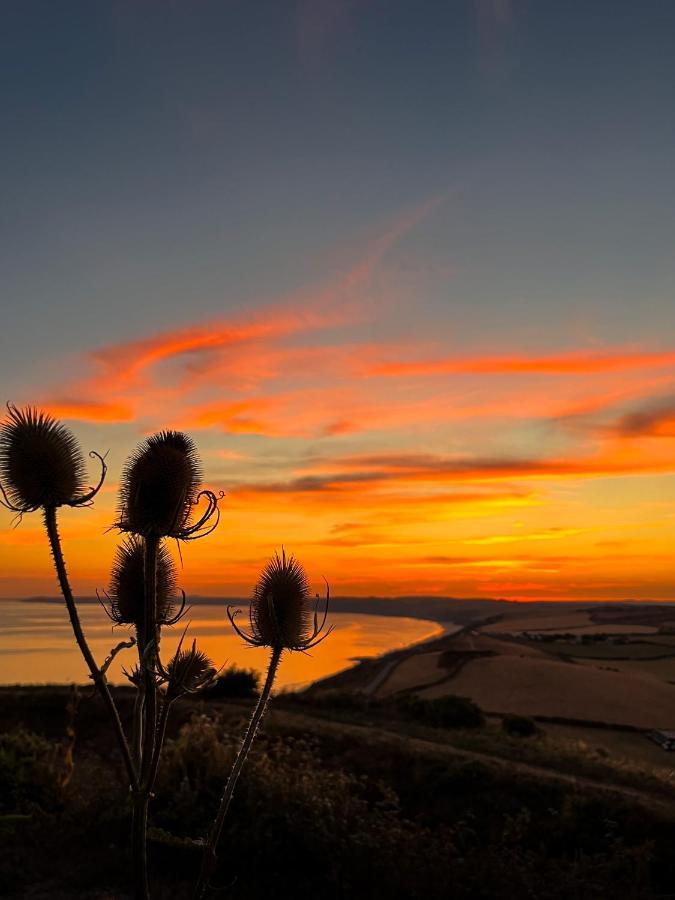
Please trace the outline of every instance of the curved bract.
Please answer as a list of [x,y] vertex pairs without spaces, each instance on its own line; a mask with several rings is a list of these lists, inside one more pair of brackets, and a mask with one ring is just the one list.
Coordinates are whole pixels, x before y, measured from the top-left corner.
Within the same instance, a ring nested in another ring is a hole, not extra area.
[[[130,535],[117,548],[113,562],[109,589],[105,594],[106,601],[103,605],[111,620],[120,625],[132,625],[141,628],[145,615],[144,544],[142,539],[135,535]],[[179,605],[176,596],[177,591],[175,566],[166,546],[162,544],[158,549],[156,585],[156,625],[171,625],[178,621],[183,611],[185,601]]]
[[205,687],[212,682],[217,673],[217,671],[210,658],[198,648],[194,639],[190,649],[182,650],[182,639],[181,644],[167,666],[165,674],[167,685],[167,696],[172,699],[187,693],[193,693]]
[[312,598],[307,577],[304,568],[294,556],[287,557],[283,548],[281,558],[277,552],[266,564],[254,589],[249,612],[250,632],[246,632],[236,624],[235,618],[241,611],[228,608],[228,616],[237,633],[252,646],[264,646],[279,650],[305,651],[317,645],[331,632],[332,626],[325,630],[329,599],[328,585],[323,613],[319,615],[320,596]]
[[85,505],[91,501],[100,488],[106,473],[106,466],[102,457],[95,452],[90,455],[99,459],[102,469],[99,483],[94,489],[87,486],[84,456],[74,434],[65,426],[46,413],[32,407],[20,409],[8,403],[8,416],[0,427],[0,489],[3,506],[20,514],[36,511],[41,508],[54,508],[65,505],[72,506]]
[[[139,446],[127,462],[123,472],[120,488],[119,516],[116,526],[121,530],[148,537],[171,537],[183,540],[193,539],[210,533],[219,524],[218,497],[210,490],[199,490],[202,479],[201,465],[194,442],[185,433],[174,431],[162,431],[150,437]],[[206,502],[206,510],[193,522],[194,509],[203,498]]]

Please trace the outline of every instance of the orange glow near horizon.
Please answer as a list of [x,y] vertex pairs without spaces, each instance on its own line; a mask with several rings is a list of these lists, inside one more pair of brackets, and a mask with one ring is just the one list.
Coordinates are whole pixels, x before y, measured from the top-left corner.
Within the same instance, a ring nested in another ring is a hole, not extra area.
[[[100,348],[71,362],[69,378],[38,395],[13,400],[36,403],[69,422],[85,448],[109,449],[109,480],[92,510],[63,510],[62,529],[66,554],[76,591],[89,595],[105,586],[117,536],[107,529],[115,519],[116,486],[126,457],[143,435],[167,426],[191,431],[203,455],[206,484],[226,492],[219,531],[184,548],[181,583],[189,595],[247,596],[263,562],[281,543],[300,557],[317,587],[325,575],[335,595],[422,595],[503,597],[507,599],[675,599],[671,560],[675,528],[675,350],[656,346],[552,347],[543,352],[504,337],[502,348],[463,345],[454,352],[428,336],[404,338],[389,326],[381,298],[371,292],[372,275],[394,243],[438,207],[437,198],[404,215],[370,243],[353,265],[318,287],[259,306],[256,312],[171,329]],[[39,514],[29,515],[14,529],[11,514],[0,511],[1,596],[54,595],[55,584]]]

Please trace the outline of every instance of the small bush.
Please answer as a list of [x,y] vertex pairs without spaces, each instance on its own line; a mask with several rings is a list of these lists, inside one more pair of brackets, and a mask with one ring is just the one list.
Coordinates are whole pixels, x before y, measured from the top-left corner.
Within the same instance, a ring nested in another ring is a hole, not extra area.
[[327,711],[355,711],[359,712],[378,707],[378,701],[374,700],[359,692],[337,689],[328,689],[319,691],[306,691],[279,693],[278,699],[288,702]]
[[9,814],[29,812],[36,808],[48,810],[55,808],[59,802],[61,791],[61,779],[56,762],[56,747],[39,735],[22,729],[0,735],[0,814]]
[[539,730],[534,720],[528,717],[518,715],[510,714],[503,717],[502,722],[502,728],[509,736],[524,737],[529,737],[537,734]]
[[261,677],[257,670],[241,668],[233,665],[223,671],[221,675],[216,679],[215,683],[204,690],[202,695],[206,699],[226,699],[233,698],[246,699],[258,697]]
[[471,728],[483,726],[485,720],[482,711],[471,699],[452,695],[448,695],[431,700],[427,700],[411,694],[398,695],[395,700],[397,708],[405,716],[421,723],[440,728]]

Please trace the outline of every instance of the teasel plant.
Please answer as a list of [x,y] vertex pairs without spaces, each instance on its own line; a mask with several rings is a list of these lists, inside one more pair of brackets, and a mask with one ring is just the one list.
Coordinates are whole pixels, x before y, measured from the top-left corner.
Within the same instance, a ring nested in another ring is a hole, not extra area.
[[269,649],[270,655],[264,686],[250,720],[224,789],[215,818],[205,842],[200,872],[194,896],[195,900],[202,900],[212,888],[211,880],[217,865],[217,848],[230,804],[240,775],[266,710],[283,653],[292,652],[306,653],[326,639],[333,629],[327,622],[330,593],[328,582],[322,610],[319,594],[312,596],[305,569],[293,555],[287,556],[283,547],[281,557],[277,551],[264,567],[254,588],[249,607],[249,629],[241,628],[236,620],[242,611],[228,606],[227,615],[236,633],[250,646]]
[[[66,567],[56,518],[61,507],[91,507],[107,475],[106,457],[93,450],[89,455],[101,465],[97,484],[88,487],[84,455],[72,431],[48,414],[30,406],[22,409],[8,403],[8,415],[0,425],[0,504],[15,514],[17,525],[25,515],[41,510],[59,584],[75,638],[95,686],[105,703],[119,747],[133,799],[132,850],[134,865],[134,897],[138,900],[149,900],[146,841],[148,805],[157,774],[169,710],[178,697],[195,692],[209,684],[218,672],[194,641],[189,649],[183,650],[185,632],[171,661],[164,667],[159,654],[161,627],[176,624],[185,612],[185,594],[177,590],[175,569],[165,540],[188,541],[212,533],[219,521],[218,501],[223,495],[201,488],[201,468],[194,444],[187,435],[171,431],[160,432],[144,441],[128,461],[123,474],[116,527],[127,534],[116,552],[108,590],[99,597],[115,626],[126,626],[134,632],[127,641],[120,641],[101,665],[96,662],[85,636]],[[138,664],[125,673],[137,689],[130,745],[107,680],[108,669],[119,652],[137,645]]]
[[97,485],[88,486],[83,452],[71,431],[47,413],[30,406],[22,409],[8,403],[8,415],[0,425],[0,504],[16,514],[16,524],[20,523],[24,515],[41,510],[59,585],[66,607],[75,639],[88,668],[90,676],[108,711],[123,760],[128,781],[134,791],[139,788],[139,773],[133,759],[118,711],[108,685],[106,672],[115,655],[124,647],[117,646],[101,667],[97,664],[86,639],[67,571],[58,528],[57,513],[63,507],[79,508],[91,506],[104,482],[107,471],[105,457],[94,450],[88,455],[99,462],[100,472]]
[[201,465],[194,443],[187,435],[176,431],[162,431],[143,441],[125,464],[120,485],[118,517],[114,527],[130,536],[118,551],[111,590],[107,597],[111,616],[135,627],[139,658],[138,665],[127,675],[138,691],[134,717],[133,740],[135,762],[138,772],[138,785],[134,792],[132,835],[135,896],[141,900],[149,896],[147,861],[147,831],[148,809],[158,768],[170,707],[178,697],[206,686],[215,676],[216,672],[210,660],[193,644],[191,650],[182,650],[182,640],[173,658],[165,669],[160,658],[161,626],[175,623],[184,612],[185,597],[177,613],[175,609],[175,576],[166,548],[166,540],[189,541],[211,534],[219,522],[218,500],[223,496],[201,487],[202,477]]
[[[134,709],[132,739],[132,750],[135,762],[139,767],[142,756],[144,682],[139,673],[143,662],[143,656],[147,643],[145,639],[145,549],[143,539],[130,534],[117,548],[112,566],[109,589],[96,593],[100,603],[114,627],[126,627],[136,631],[129,644],[136,645],[139,656],[138,665],[129,670],[123,669],[125,675],[137,689]],[[183,617],[186,611],[186,594],[181,590],[181,603],[177,601],[177,579],[175,567],[166,545],[160,545],[157,556],[155,613],[157,628],[174,625]]]

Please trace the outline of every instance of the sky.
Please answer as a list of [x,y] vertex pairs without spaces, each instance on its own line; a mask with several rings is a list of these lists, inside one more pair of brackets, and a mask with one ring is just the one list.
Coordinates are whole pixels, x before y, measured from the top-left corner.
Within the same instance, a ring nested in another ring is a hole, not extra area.
[[[86,450],[108,451],[109,479],[94,508],[61,514],[65,550],[76,591],[106,587],[115,544],[116,490],[123,462],[139,441],[160,427],[187,430],[200,448],[207,486],[225,491],[218,533],[184,548],[181,581],[189,595],[247,595],[264,560],[282,544],[301,559],[318,588],[327,577],[334,595],[490,596],[511,599],[675,599],[675,173],[675,56],[672,52],[675,7],[671,2],[488,0],[201,0],[107,0],[61,4],[23,0],[4,4],[0,44],[0,263],[3,301],[0,366],[3,400],[40,406],[69,424]],[[57,590],[38,513],[16,524],[0,509],[0,597],[53,594]]]

